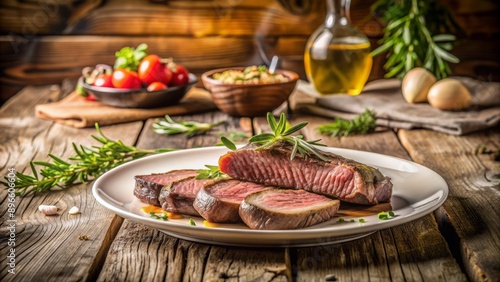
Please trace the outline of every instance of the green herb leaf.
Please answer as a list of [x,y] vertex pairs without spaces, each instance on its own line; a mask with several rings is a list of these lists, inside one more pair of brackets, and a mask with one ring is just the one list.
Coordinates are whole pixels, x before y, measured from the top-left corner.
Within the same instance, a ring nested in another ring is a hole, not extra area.
[[309,141],[305,141],[301,135],[293,136],[292,135],[307,125],[307,121],[293,126],[290,126],[284,113],[281,114],[278,123],[272,114],[273,113],[267,113],[267,119],[268,123],[273,132],[271,133],[264,133],[258,134],[250,138],[249,142],[260,146],[255,149],[260,150],[270,148],[279,142],[284,142],[293,147],[292,148],[290,159],[293,160],[298,155],[302,155],[315,156],[327,162],[329,158],[314,146],[320,145],[319,140]]
[[218,166],[210,165],[206,165],[204,166],[208,169],[199,169],[195,171],[198,175],[197,174],[196,179],[202,180],[200,179],[222,179],[229,178],[229,177],[226,173],[221,172]]
[[446,77],[451,72],[448,63],[458,63],[459,59],[448,52],[453,48],[452,43],[456,41],[456,36],[451,34],[451,31],[463,32],[446,8],[436,3],[432,0],[411,0],[407,1],[391,0],[378,0],[371,7],[374,14],[379,15],[386,24],[384,31],[384,37],[379,41],[380,45],[371,52],[372,56],[376,56],[386,52],[388,60],[384,67],[386,71],[385,77],[395,77],[402,78],[411,69],[415,67],[425,67],[439,79]]
[[214,127],[224,124],[224,121],[213,123],[204,123],[193,121],[183,121],[175,122],[170,116],[166,115],[164,120],[156,120],[152,126],[155,133],[167,135],[184,134],[188,136],[192,136],[206,133]]
[[195,221],[191,218],[189,220],[189,224],[192,226],[196,226],[196,225]]
[[162,216],[157,215],[155,212],[150,212],[149,215],[150,213],[150,217],[157,219],[163,220],[166,221],[168,220],[168,216],[165,214],[160,215]]
[[347,120],[339,118],[335,118],[334,122],[322,125],[316,128],[321,134],[325,134],[334,137],[346,136],[354,134],[365,134],[371,132],[375,129],[376,125],[376,121],[375,112],[367,109],[363,113],[351,120]]
[[139,65],[142,59],[147,56],[147,51],[148,45],[143,43],[137,46],[137,48],[129,47],[124,47],[115,53],[116,59],[115,58],[114,69],[120,68],[127,69],[133,71],[137,71]]
[[387,212],[382,212],[378,213],[378,216],[377,214],[379,220],[388,220],[392,218],[396,217],[396,216],[393,211],[389,211]]
[[[110,169],[129,161],[149,155],[176,150],[172,148],[164,148],[153,150],[142,150],[132,146],[128,146],[124,144],[119,140],[115,141],[108,138],[104,135],[96,123],[95,127],[100,136],[90,136],[100,143],[100,146],[85,147],[81,145],[71,144],[75,154],[71,156],[66,161],[49,153],[50,161],[32,161],[30,164],[32,176],[17,172],[16,177],[15,187],[17,195],[25,195],[31,193],[47,192],[55,188],[66,189],[79,182],[85,183],[89,180],[99,176]],[[8,183],[0,181],[0,183],[8,187]]]
[[230,140],[224,136],[221,136],[221,141],[224,146],[225,146],[229,149],[234,151],[235,149],[236,151],[236,145]]

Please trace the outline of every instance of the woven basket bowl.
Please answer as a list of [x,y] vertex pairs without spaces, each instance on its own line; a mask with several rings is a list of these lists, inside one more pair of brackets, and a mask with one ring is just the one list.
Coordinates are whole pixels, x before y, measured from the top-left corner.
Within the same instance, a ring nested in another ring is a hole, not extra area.
[[288,99],[295,88],[300,75],[291,71],[278,69],[276,72],[288,77],[289,81],[281,83],[263,84],[229,84],[213,79],[213,74],[223,72],[227,70],[243,70],[245,67],[236,67],[232,68],[216,69],[203,73],[201,77],[204,87],[210,92],[215,105],[223,112],[231,116],[240,117],[251,117],[264,116],[275,109]]

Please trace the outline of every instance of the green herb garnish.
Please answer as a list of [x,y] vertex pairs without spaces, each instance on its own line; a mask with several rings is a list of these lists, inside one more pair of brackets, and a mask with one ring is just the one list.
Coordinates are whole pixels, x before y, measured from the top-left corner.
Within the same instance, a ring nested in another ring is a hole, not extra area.
[[160,219],[166,221],[168,220],[168,216],[165,214],[164,214],[160,216],[158,215],[154,212],[150,212],[149,215],[150,213],[150,217],[152,217],[156,219]]
[[360,224],[361,223],[365,223],[366,222],[365,219],[362,218],[358,220]]
[[197,174],[196,179],[202,180],[200,179],[222,179],[230,177],[225,173],[221,172],[218,166],[210,165],[206,165],[204,166],[208,168],[206,169],[199,169],[195,171],[198,175]]
[[287,143],[293,147],[290,157],[290,160],[294,159],[297,154],[302,155],[313,155],[327,162],[329,158],[313,146],[326,146],[318,143],[321,139],[310,141],[305,141],[302,135],[298,135],[292,136],[292,134],[303,128],[309,123],[303,122],[293,126],[287,126],[288,122],[284,113],[281,114],[278,122],[272,114],[273,113],[267,112],[267,121],[273,133],[262,133],[255,135],[249,139],[249,142],[259,146],[255,150],[269,149],[279,142],[283,142]]
[[334,122],[318,126],[317,129],[321,134],[329,135],[335,137],[346,136],[356,134],[365,134],[371,132],[375,129],[376,125],[376,121],[375,112],[367,109],[362,113],[353,119],[349,120],[342,119],[338,117],[334,119]]
[[189,220],[189,224],[192,226],[196,226],[196,225],[195,221],[191,218]]
[[[99,176],[110,169],[129,161],[153,154],[172,151],[177,149],[166,148],[151,150],[142,150],[132,146],[128,146],[124,144],[119,140],[115,141],[104,136],[97,123],[95,126],[100,136],[90,135],[102,145],[100,146],[87,147],[80,145],[72,144],[75,154],[70,157],[66,161],[51,154],[49,156],[53,162],[37,161],[32,161],[30,164],[33,176],[20,173],[16,173],[15,189],[17,195],[25,195],[31,193],[47,192],[55,188],[66,189],[77,182],[84,183],[91,179]],[[8,183],[0,181],[0,183],[8,187]],[[38,173],[36,166],[42,167]]]
[[393,211],[389,211],[387,212],[382,212],[378,213],[378,219],[381,220],[387,220],[395,217],[396,216]]
[[147,56],[147,52],[148,44],[142,43],[135,48],[131,47],[124,47],[115,53],[116,59],[114,65],[114,69],[121,68],[133,71],[137,71],[140,63],[143,58]]
[[[388,71],[385,76],[402,78],[408,71],[415,67],[424,67],[434,74],[439,80],[446,77],[450,72],[449,63],[458,63],[460,59],[448,52],[453,48],[456,37],[450,33],[452,29],[462,31],[447,9],[431,0],[413,0],[409,1],[389,0],[379,0],[371,6],[375,14],[382,15],[382,19],[387,25],[384,31],[384,38],[380,41],[381,45],[371,53],[375,56],[388,51],[388,60],[383,67]],[[449,33],[440,34],[444,31]]]
[[350,219],[349,223],[350,221],[351,223],[356,221],[354,219]]
[[153,124],[154,131],[159,134],[171,135],[180,134],[184,134],[188,136],[205,133],[214,127],[218,126],[224,123],[224,121],[213,123],[204,123],[193,121],[183,121],[175,122],[170,116],[166,115],[164,120],[156,120]]
[[340,218],[339,217],[338,222],[341,223],[345,222],[345,219],[344,218]]

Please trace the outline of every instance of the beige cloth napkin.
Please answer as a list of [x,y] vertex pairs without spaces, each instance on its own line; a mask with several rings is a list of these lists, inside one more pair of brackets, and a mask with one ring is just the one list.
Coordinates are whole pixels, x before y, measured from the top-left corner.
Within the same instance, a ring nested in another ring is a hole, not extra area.
[[100,125],[106,125],[129,122],[167,115],[178,115],[206,111],[216,109],[209,92],[193,86],[178,104],[166,107],[146,109],[136,108],[120,108],[108,106],[96,101],[88,101],[77,93],[73,92],[63,99],[57,102],[37,105],[35,108],[35,113],[37,117],[50,120],[67,125],[79,128],[92,127],[97,123]]
[[321,97],[308,82],[300,81],[296,91],[297,99],[294,109],[308,113],[328,117],[338,117],[350,119],[368,109],[375,111],[377,119],[377,125],[395,128],[409,129],[424,128],[455,135],[462,135],[480,130],[498,126],[500,122],[500,83],[492,82],[486,82],[464,77],[455,77],[463,82],[470,90],[473,97],[473,106],[466,110],[460,111],[444,111],[434,108],[426,103],[410,104],[405,101],[401,92],[401,82],[397,79],[385,79],[369,82],[359,96],[337,95]]

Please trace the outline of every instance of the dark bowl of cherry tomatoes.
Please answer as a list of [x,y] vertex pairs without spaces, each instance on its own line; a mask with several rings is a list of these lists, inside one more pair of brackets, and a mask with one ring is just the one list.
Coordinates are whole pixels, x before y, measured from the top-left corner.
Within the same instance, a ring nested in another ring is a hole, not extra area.
[[184,66],[174,63],[172,58],[164,59],[155,54],[147,54],[147,44],[141,44],[135,48],[131,47],[124,47],[116,53],[116,60],[113,66],[99,64],[94,67],[87,67],[82,70],[82,76],[79,81],[79,93],[91,100],[97,100],[109,106],[125,108],[155,108],[173,105],[178,103],[198,80],[196,76],[188,71]]
[[90,96],[106,105],[123,108],[155,108],[173,105],[177,104],[185,95],[192,86],[197,83],[198,79],[194,74],[189,73],[188,77],[189,79],[187,83],[179,86],[171,86],[164,88],[161,86],[153,86],[148,88],[128,89],[98,86],[86,84],[82,76],[80,79],[80,83],[85,90]]

